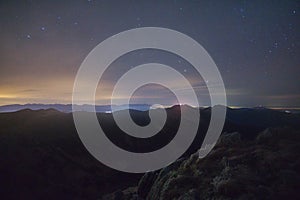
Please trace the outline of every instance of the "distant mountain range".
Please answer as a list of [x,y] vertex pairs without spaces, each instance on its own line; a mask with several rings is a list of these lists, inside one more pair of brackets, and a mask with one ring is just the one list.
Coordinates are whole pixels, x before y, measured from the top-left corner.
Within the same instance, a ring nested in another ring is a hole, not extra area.
[[[53,109],[57,110],[61,112],[68,113],[72,112],[72,104],[20,104],[12,104],[10,105],[6,105],[0,106],[0,112],[13,112],[26,109],[35,110],[42,110]],[[113,106],[114,111],[124,110],[128,108],[128,105],[96,105],[95,108],[96,112],[107,113],[111,112]],[[144,104],[130,104],[129,109],[143,111],[148,111],[151,106],[152,105]],[[93,105],[90,105],[85,104],[81,105],[76,105],[76,111],[93,111]]]
[[[26,109],[35,110],[41,110],[54,109],[61,112],[66,113],[71,113],[72,111],[72,104],[9,104],[11,105],[6,105],[0,106],[0,113],[10,112],[14,112]],[[95,108],[96,112],[101,113],[109,113],[113,111],[111,110],[117,111],[129,109],[133,110],[142,111],[148,111],[151,107],[151,105],[147,104],[130,104],[129,106],[124,104],[125,105],[96,105]],[[93,110],[93,105],[84,104],[82,105],[76,105],[75,108],[76,111],[85,111],[92,112]],[[238,112],[243,112],[252,110],[273,110],[263,107],[255,107],[253,108],[244,108],[234,109],[240,111]],[[282,108],[283,109],[277,109],[283,111],[287,113],[300,113],[299,109],[294,109],[294,108],[286,110]]]

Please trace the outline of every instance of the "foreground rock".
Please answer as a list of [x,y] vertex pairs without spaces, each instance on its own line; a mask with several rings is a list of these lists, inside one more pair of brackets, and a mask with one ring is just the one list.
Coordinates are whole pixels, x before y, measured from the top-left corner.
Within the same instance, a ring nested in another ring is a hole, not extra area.
[[[210,154],[203,159],[199,159],[197,154],[192,155],[187,159],[180,160],[169,166],[157,172],[147,173],[140,181],[137,191],[134,191],[134,195],[128,195],[122,199],[156,200],[175,199],[181,200],[206,199],[300,199],[300,132],[286,128],[268,129],[258,135],[256,139],[248,141],[241,141],[238,133],[224,134]],[[108,199],[118,199],[117,193],[110,195]],[[119,191],[123,194],[125,192]]]

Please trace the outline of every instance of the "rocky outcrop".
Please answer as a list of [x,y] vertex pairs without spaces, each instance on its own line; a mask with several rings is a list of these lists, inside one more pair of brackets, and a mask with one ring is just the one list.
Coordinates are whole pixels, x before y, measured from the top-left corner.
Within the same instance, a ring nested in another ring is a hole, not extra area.
[[137,200],[138,198],[137,191],[137,187],[130,187],[126,189],[122,191],[123,190],[119,190],[113,193],[106,195],[102,197],[102,200]]
[[288,128],[278,128],[276,129],[268,129],[259,134],[254,140],[248,141],[241,141],[238,133],[223,134],[214,149],[204,159],[199,159],[198,154],[193,154],[187,159],[182,159],[167,167],[158,172],[153,172],[145,174],[139,184],[137,191],[138,196],[131,199],[148,200],[167,200],[172,199],[185,200],[208,199],[299,199],[300,195],[300,131],[292,130]]

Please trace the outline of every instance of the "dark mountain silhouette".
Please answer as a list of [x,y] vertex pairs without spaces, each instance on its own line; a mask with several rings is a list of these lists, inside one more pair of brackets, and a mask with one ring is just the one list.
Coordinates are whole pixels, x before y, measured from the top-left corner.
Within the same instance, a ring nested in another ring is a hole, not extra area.
[[[83,146],[78,136],[73,122],[72,113],[64,113],[54,109],[38,110],[25,109],[20,111],[8,113],[0,113],[0,195],[4,199],[96,199],[107,193],[137,185],[143,174],[130,174],[116,171],[104,166],[92,157]],[[288,127],[299,130],[300,115],[265,109],[228,109],[223,133],[239,132],[241,140],[257,138],[258,133],[269,127]],[[109,139],[122,148],[136,152],[146,152],[158,149],[165,145],[175,136],[178,126],[180,114],[194,108],[184,106],[181,112],[178,105],[167,109],[167,120],[165,126],[157,135],[146,139],[134,138],[122,132],[116,125],[110,113],[97,113],[99,120]],[[181,158],[187,158],[199,149],[206,132],[210,119],[210,108],[199,109],[201,119],[199,125],[198,134],[190,147]],[[129,110],[132,117],[140,126],[149,123],[148,111]]]
[[[36,110],[47,109],[55,109],[61,112],[69,113],[72,112],[72,104],[23,104],[25,105],[17,104],[12,104],[10,105],[6,105],[0,106],[0,113],[3,112],[13,112],[26,109]],[[114,107],[114,110],[123,110],[129,107],[126,106],[127,105],[96,105],[95,108],[96,112],[103,112],[103,113],[112,111],[112,106]],[[151,105],[145,104],[130,104],[129,106],[130,109],[145,111],[149,109]],[[79,111],[92,111],[93,107],[94,106],[90,105],[85,104],[83,105],[76,105],[76,110]]]

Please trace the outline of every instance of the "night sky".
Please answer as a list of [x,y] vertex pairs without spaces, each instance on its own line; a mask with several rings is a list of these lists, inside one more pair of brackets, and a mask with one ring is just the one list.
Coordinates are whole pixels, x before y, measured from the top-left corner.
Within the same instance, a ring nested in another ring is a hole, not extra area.
[[[82,61],[93,48],[102,41],[111,36],[125,30],[141,27],[163,27],[173,29],[188,35],[197,41],[206,49],[217,65],[223,78],[227,93],[228,105],[233,106],[252,107],[256,106],[277,107],[300,107],[300,50],[300,1],[154,1],[98,1],[94,0],[68,1],[15,1],[0,1],[0,105],[18,103],[71,103],[72,89],[75,76]],[[156,50],[140,50],[122,57],[114,62],[103,79],[103,88],[97,92],[97,104],[105,104],[109,103],[107,96],[115,80],[125,70],[135,65],[154,61],[168,64],[191,79],[195,90],[201,98],[202,105],[208,105],[209,101],[204,81],[193,72],[195,72],[187,62],[177,56]],[[136,92],[136,103],[153,103],[158,101],[162,104],[171,104],[175,102],[170,91],[155,85],[150,85]],[[174,89],[183,90],[178,83],[174,82]]]

